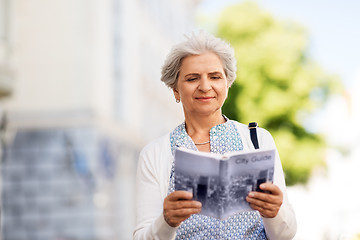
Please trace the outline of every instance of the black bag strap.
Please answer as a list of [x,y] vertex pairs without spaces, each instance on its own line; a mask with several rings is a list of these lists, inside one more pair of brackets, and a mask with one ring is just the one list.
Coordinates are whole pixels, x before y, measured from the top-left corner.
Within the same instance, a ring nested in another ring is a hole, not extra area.
[[250,134],[251,140],[253,144],[255,149],[259,149],[258,139],[257,137],[257,133],[256,128],[257,130],[258,124],[255,122],[250,122],[248,125],[249,131],[250,129]]

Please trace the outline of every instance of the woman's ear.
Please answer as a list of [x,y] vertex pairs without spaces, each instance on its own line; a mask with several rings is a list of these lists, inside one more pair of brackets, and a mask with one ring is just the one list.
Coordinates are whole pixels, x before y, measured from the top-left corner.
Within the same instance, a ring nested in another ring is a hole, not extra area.
[[180,95],[177,89],[175,88],[173,88],[173,92],[176,100],[180,100]]
[[229,90],[231,86],[232,85],[228,82],[230,81],[227,81],[227,89],[226,98],[227,100]]
[[227,77],[226,76],[227,87],[229,91],[229,87],[230,88],[232,84],[228,81]]

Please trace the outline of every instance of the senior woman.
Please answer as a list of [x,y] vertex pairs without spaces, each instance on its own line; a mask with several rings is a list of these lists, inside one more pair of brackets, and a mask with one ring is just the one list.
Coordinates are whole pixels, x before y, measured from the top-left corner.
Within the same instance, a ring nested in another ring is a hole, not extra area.
[[[176,148],[181,147],[199,151],[221,153],[236,151],[250,151],[254,149],[247,125],[230,120],[223,115],[221,109],[228,94],[228,90],[236,77],[236,62],[233,49],[224,41],[211,35],[202,32],[191,36],[185,41],[173,47],[163,66],[161,80],[172,89],[177,103],[182,102],[185,120],[171,132],[147,145],[140,154],[136,180],[136,225],[133,236],[134,239],[259,239],[292,239],[296,231],[296,224],[295,215],[287,197],[283,172],[278,153],[276,155],[273,183],[264,183],[259,187],[266,192],[250,192],[246,199],[255,211],[241,212],[222,221],[217,219],[199,214],[201,210],[201,203],[192,199],[192,194],[187,191],[174,191],[174,153]],[[257,132],[260,149],[276,148],[273,139],[268,131],[258,128]]]

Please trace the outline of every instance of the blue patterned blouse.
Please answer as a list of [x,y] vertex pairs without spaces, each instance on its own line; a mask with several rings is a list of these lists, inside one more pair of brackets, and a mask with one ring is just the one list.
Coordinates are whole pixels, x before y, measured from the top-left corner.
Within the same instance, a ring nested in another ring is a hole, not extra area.
[[[261,216],[257,211],[250,211],[248,212],[242,212],[232,216],[225,220],[221,220],[203,215],[195,214],[183,222],[176,232],[176,239],[241,239],[252,240],[267,239]],[[218,153],[222,154],[227,152],[240,151],[243,149],[242,140],[234,123],[232,120],[228,120],[224,123],[213,127],[210,131],[210,151],[214,153]],[[171,148],[174,156],[175,149],[179,147],[183,147],[197,151],[195,144],[187,133],[185,127],[185,123],[178,125],[170,135]],[[169,193],[174,192],[174,166],[173,164],[170,176]]]

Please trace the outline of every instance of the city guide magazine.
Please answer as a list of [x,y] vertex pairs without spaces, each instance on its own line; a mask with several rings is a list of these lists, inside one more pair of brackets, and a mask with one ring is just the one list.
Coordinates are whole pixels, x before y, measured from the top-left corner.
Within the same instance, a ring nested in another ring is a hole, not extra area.
[[175,190],[185,190],[193,193],[193,199],[202,202],[202,207],[201,214],[217,218],[222,220],[227,218],[234,214],[244,211],[253,211],[246,200],[246,197],[250,191],[263,191],[258,187],[261,183],[273,181],[274,169],[275,149],[265,150],[256,150],[249,152],[233,152],[222,155],[213,153],[195,151],[183,148],[179,148],[175,150]]

